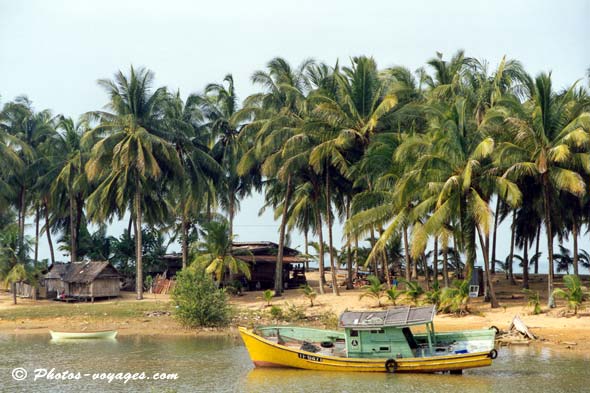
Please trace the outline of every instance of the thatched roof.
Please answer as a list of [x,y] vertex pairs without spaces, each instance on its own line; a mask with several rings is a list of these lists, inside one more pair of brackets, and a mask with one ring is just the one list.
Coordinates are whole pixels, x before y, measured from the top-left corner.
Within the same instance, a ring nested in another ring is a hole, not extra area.
[[65,264],[57,263],[51,267],[49,271],[45,276],[46,279],[60,279],[66,282],[73,283],[88,283],[93,281],[100,276],[102,278],[119,278],[119,274],[115,268],[107,261],[90,261],[88,262],[78,262]]
[[65,274],[67,270],[67,266],[70,264],[64,263],[55,263],[49,267],[49,271],[44,276],[44,278],[49,279],[62,279]]

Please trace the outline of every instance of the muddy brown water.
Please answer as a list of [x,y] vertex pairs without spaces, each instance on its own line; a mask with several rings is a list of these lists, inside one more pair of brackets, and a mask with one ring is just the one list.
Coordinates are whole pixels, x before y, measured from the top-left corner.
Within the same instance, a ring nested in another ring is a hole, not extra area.
[[590,392],[590,354],[570,356],[566,353],[553,351],[547,348],[517,347],[500,349],[498,358],[491,367],[465,371],[463,375],[414,375],[339,373],[284,369],[254,369],[246,350],[239,339],[232,337],[121,337],[116,340],[91,340],[52,342],[48,335],[0,335],[0,392],[130,392],[289,392],[446,392],[516,392],[520,393],[541,392]]

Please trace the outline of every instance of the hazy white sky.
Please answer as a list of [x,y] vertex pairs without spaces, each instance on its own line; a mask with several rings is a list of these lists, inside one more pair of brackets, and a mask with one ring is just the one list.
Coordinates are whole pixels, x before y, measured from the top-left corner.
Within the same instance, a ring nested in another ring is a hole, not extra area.
[[[107,96],[96,84],[97,79],[110,77],[119,69],[127,70],[130,64],[148,67],[156,73],[156,84],[180,90],[183,95],[199,91],[208,83],[220,81],[226,73],[233,73],[239,95],[243,98],[256,90],[250,82],[250,75],[275,56],[283,56],[295,65],[309,57],[332,64],[338,59],[345,64],[352,55],[372,55],[381,67],[400,64],[414,69],[421,66],[439,50],[449,57],[458,49],[464,49],[468,56],[487,59],[494,67],[503,55],[520,60],[530,73],[552,70],[556,87],[564,87],[583,77],[590,66],[590,0],[552,1],[543,0],[459,1],[392,1],[279,1],[273,0],[233,1],[169,1],[0,0],[0,95],[3,103],[21,94],[28,94],[37,109],[51,108],[54,112],[76,117],[82,113],[100,108],[107,102]],[[271,215],[256,216],[261,203],[260,197],[244,201],[235,225],[240,240],[277,240],[278,232]],[[500,256],[507,252],[509,238],[504,227]],[[293,246],[302,244],[301,237],[293,235]],[[589,248],[587,240],[581,242],[582,247]],[[337,243],[341,235],[337,230]]]

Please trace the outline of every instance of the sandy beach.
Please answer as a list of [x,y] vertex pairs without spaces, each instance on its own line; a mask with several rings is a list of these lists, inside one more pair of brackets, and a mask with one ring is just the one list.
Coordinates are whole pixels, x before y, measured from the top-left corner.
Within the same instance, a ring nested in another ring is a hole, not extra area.
[[[18,304],[14,307],[10,293],[0,292],[0,334],[47,334],[49,330],[86,330],[117,329],[120,335],[206,335],[214,334],[236,335],[236,326],[275,323],[270,315],[270,310],[262,296],[262,292],[247,292],[243,295],[230,298],[236,314],[231,327],[222,329],[187,329],[178,324],[173,315],[173,306],[169,296],[146,294],[144,301],[136,302],[134,293],[124,291],[119,299],[93,303],[63,304],[45,300],[18,299]],[[590,310],[586,302],[576,316],[567,310],[563,301],[558,299],[558,307],[550,310],[544,307],[541,315],[533,315],[525,297],[518,288],[511,285],[501,275],[496,275],[497,293],[501,307],[493,310],[482,298],[469,300],[470,315],[460,317],[449,314],[438,314],[435,319],[435,328],[440,331],[485,328],[493,326],[506,331],[515,315],[519,316],[539,339],[531,344],[546,346],[575,353],[587,353],[590,349]],[[346,309],[376,309],[376,300],[369,297],[358,299],[364,291],[361,287],[353,290],[341,289],[340,296],[333,295],[331,288],[325,287],[326,294],[316,296],[314,307],[310,307],[309,302],[298,289],[288,290],[280,297],[274,297],[270,304],[286,309],[294,306],[305,313],[306,319],[295,324],[321,326],[326,317],[333,319]],[[541,291],[543,306],[546,282],[540,276],[531,282],[532,289]],[[317,287],[317,273],[310,273],[309,280],[311,285]],[[388,306],[384,298],[383,303]]]

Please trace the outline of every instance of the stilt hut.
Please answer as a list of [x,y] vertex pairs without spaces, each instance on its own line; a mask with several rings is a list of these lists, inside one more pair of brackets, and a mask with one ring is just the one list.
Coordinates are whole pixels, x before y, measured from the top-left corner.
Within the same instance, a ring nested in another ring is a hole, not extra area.
[[93,301],[96,298],[101,298],[118,297],[120,293],[120,276],[117,270],[107,261],[91,261],[89,262],[80,262],[64,264],[56,264],[50,267],[49,272],[44,276],[45,284],[48,293],[48,297],[54,297],[62,293],[67,297],[76,298],[89,299]]

